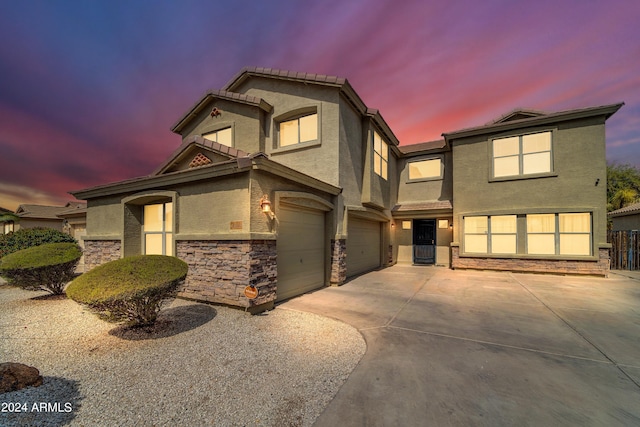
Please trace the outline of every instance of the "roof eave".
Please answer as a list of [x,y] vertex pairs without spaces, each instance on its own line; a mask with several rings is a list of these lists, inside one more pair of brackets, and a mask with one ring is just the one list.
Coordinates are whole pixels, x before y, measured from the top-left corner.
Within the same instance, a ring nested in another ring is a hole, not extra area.
[[543,116],[511,121],[476,127],[441,134],[448,143],[451,140],[515,129],[527,126],[535,126],[598,116],[604,116],[605,120],[609,118],[623,106],[625,102],[597,107],[591,107],[583,109],[572,110],[553,113]]

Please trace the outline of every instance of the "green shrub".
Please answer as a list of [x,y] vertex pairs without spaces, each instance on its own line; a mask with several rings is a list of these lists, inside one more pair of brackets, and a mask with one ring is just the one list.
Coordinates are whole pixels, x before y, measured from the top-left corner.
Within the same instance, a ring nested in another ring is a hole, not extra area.
[[60,243],[64,242],[71,243],[77,243],[77,241],[70,235],[54,229],[48,228],[33,228],[29,229],[21,229],[15,232],[0,235],[0,258],[17,251],[44,244],[51,243]]
[[64,285],[75,277],[75,269],[82,255],[81,249],[74,243],[50,243],[29,248],[12,253],[0,259],[0,275],[6,279],[10,285],[18,286],[28,289],[42,289],[56,295],[64,293]]
[[99,315],[102,319],[114,322],[126,321],[133,326],[142,326],[149,325],[154,323],[163,303],[170,299],[175,297],[179,288],[186,276],[189,266],[178,258],[159,255],[141,255],[124,258],[106,263],[80,276],[70,283],[67,289],[67,296],[77,302],[87,306]]

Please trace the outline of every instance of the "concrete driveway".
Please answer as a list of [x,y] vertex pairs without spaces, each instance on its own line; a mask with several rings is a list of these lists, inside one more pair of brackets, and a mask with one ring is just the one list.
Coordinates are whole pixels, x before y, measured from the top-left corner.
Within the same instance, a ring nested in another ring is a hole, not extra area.
[[317,421],[316,426],[406,426],[479,425],[588,426],[640,425],[640,280],[616,274],[603,278],[519,274],[496,272],[454,271],[442,268],[397,266],[361,276],[340,287],[327,288],[284,302],[280,308],[307,311],[338,319],[357,327],[367,341],[367,352],[340,391]]

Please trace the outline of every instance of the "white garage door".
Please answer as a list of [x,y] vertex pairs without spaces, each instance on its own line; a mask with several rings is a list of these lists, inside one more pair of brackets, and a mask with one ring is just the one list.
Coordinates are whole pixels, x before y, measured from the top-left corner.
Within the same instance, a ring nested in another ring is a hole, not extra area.
[[277,302],[309,291],[324,286],[325,262],[325,215],[324,211],[290,208],[281,205],[278,213],[279,225],[277,245]]
[[381,228],[379,222],[350,217],[348,221],[347,250],[347,256],[346,260],[347,266],[347,276],[351,276],[375,269],[380,266],[380,255],[381,237],[380,232]]

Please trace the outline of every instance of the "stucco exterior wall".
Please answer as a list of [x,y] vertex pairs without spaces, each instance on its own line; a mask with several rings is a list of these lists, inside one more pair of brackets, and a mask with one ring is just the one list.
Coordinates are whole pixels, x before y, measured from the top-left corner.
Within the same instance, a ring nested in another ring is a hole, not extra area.
[[[247,95],[261,98],[273,106],[273,112],[265,117],[265,152],[274,160],[308,175],[333,185],[339,185],[338,160],[338,149],[340,120],[339,113],[339,88],[333,88],[257,77],[253,77],[242,84],[236,91]],[[319,118],[318,139],[317,143],[305,144],[281,148],[277,148],[278,134],[278,118],[291,112],[316,108]]]
[[21,218],[19,222],[15,222],[14,227],[14,231],[18,231],[19,229],[44,228],[51,228],[62,232],[63,226],[63,219],[55,220],[28,218]]
[[[398,161],[399,174],[397,203],[401,204],[405,203],[444,200],[453,200],[453,157],[451,152],[442,152],[444,153],[426,154],[403,158]],[[409,181],[409,162],[424,160],[435,158],[441,158],[444,166],[443,177],[426,180]]]
[[[210,102],[182,132],[183,139],[193,135],[203,135],[207,133],[231,127],[233,138],[233,147],[240,150],[250,153],[264,151],[264,140],[265,134],[262,124],[265,113],[259,107],[217,99]],[[210,116],[211,111],[214,107],[218,108],[221,112],[220,116],[214,117]]]
[[612,222],[612,231],[640,230],[640,212],[635,214],[616,217],[611,218]]
[[[498,214],[560,212],[593,212],[593,255],[597,256],[600,245],[606,244],[606,166],[604,124],[603,118],[592,118],[563,123],[553,126],[522,128],[506,134],[477,136],[453,141],[453,156],[455,160],[453,170],[454,241],[460,242],[462,238],[462,217],[467,214]],[[493,180],[491,176],[491,161],[490,138],[546,130],[553,130],[553,174],[546,177],[504,180]]]

